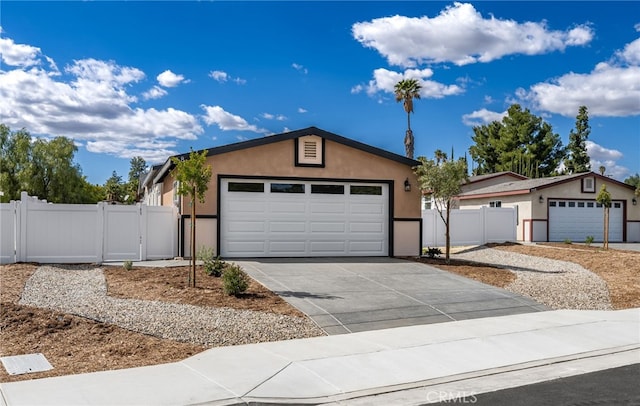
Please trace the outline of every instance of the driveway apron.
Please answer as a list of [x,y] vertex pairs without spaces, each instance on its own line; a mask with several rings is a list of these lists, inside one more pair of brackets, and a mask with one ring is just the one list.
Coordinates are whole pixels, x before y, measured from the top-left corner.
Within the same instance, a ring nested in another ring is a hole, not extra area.
[[526,297],[431,267],[425,264],[392,258],[304,258],[300,259],[256,259],[236,261],[248,274],[310,317],[329,334],[337,334],[476,318],[517,314],[548,310],[548,308]]

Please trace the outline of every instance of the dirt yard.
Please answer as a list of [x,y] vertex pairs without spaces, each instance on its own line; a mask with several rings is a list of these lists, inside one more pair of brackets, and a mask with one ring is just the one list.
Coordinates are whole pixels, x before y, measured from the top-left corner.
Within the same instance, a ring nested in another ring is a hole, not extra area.
[[[42,352],[53,366],[53,370],[39,373],[11,376],[0,366],[0,382],[6,382],[105,370],[135,367],[177,361],[205,350],[203,347],[149,336],[83,318],[25,306],[18,305],[24,284],[37,268],[36,264],[14,264],[0,266],[0,356]],[[107,267],[105,271],[110,295],[117,297],[167,301],[204,306],[223,306],[241,309],[257,310],[297,316],[303,316],[283,300],[254,281],[245,295],[237,297],[223,295],[219,278],[208,277],[200,270],[197,289],[186,289],[187,268],[135,268],[130,272],[118,267]],[[512,245],[502,245],[495,248],[526,254],[575,262],[601,276],[607,282],[615,309],[640,307],[640,252],[606,250],[562,244],[543,247]],[[452,272],[493,285],[503,287],[512,282],[515,277],[511,271],[453,260],[448,266],[443,259],[423,259],[422,261],[447,271]]]

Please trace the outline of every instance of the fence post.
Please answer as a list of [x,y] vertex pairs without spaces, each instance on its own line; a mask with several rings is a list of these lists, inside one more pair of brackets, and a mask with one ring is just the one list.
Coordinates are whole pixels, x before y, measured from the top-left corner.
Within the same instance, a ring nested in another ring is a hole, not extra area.
[[106,204],[105,202],[97,202],[96,227],[96,262],[100,264],[104,261],[104,241],[105,225],[105,221],[104,208]]
[[27,230],[28,208],[31,200],[27,192],[23,191],[21,194],[21,198],[20,202],[18,215],[19,219],[18,237],[16,241],[16,249],[17,253],[16,258],[18,262],[26,262],[28,254],[27,249]]
[[140,215],[139,218],[139,231],[140,253],[140,260],[143,261],[147,260],[147,240],[148,242],[147,233],[148,211],[147,206],[140,203],[137,203]]

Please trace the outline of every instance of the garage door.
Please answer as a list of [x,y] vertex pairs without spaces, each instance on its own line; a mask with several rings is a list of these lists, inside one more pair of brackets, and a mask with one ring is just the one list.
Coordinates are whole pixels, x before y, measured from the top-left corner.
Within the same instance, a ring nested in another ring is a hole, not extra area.
[[[563,241],[568,239],[574,242],[584,242],[587,236],[593,236],[596,241],[603,241],[603,207],[594,201],[549,200],[549,241]],[[609,230],[609,241],[614,242],[623,242],[623,212],[622,203],[618,202],[613,202],[610,209]]]
[[221,183],[220,232],[220,252],[223,257],[275,257],[362,256],[387,256],[389,243],[388,230],[389,192],[387,184],[352,183],[311,181],[230,179],[223,179]]

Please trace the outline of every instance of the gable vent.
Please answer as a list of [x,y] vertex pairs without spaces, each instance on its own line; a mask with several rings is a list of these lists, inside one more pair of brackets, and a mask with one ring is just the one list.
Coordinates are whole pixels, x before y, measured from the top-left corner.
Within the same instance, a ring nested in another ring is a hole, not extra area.
[[304,158],[309,159],[316,159],[317,157],[317,142],[313,141],[304,141]]

